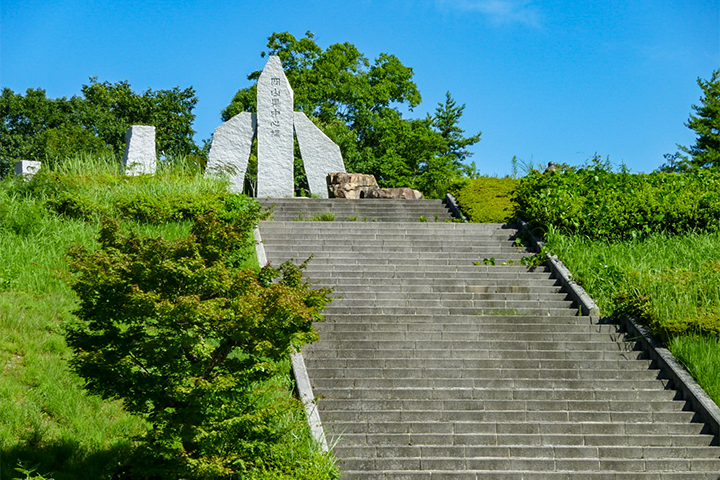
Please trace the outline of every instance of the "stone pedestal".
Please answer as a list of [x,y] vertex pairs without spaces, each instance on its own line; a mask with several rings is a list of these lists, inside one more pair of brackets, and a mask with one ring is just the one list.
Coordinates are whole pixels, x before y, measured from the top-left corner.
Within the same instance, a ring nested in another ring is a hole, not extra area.
[[123,158],[123,164],[125,168],[125,174],[133,176],[147,174],[152,175],[156,172],[157,162],[155,138],[155,126],[133,125],[126,130],[126,146]]
[[234,193],[242,193],[244,186],[244,180],[256,127],[256,115],[246,112],[242,112],[215,129],[206,167],[206,175],[221,176],[227,176],[229,180],[229,190]]
[[328,191],[326,179],[328,172],[345,172],[345,167],[339,147],[302,112],[295,112],[295,133],[305,169],[305,173],[311,193],[321,198],[328,198]]
[[271,56],[261,74],[258,81],[257,92],[258,180],[258,197],[270,197],[277,198],[294,196],[294,185],[293,166],[294,162],[293,139],[293,91],[284,73],[280,59],[276,56]]
[[30,180],[33,176],[36,173],[40,170],[41,166],[41,161],[21,160],[15,163],[15,177],[21,177],[26,180]]

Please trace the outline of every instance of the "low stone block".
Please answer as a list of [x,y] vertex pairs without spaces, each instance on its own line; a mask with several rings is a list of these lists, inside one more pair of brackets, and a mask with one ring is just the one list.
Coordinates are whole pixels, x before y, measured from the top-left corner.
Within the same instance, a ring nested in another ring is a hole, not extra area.
[[41,166],[41,162],[37,161],[25,160],[20,160],[15,163],[15,176],[24,178],[26,180],[30,180],[33,176],[36,173],[40,170]]
[[123,164],[125,168],[125,174],[133,176],[147,174],[151,175],[155,173],[157,165],[156,147],[155,140],[155,126],[133,125],[127,129],[125,137],[126,139],[126,146],[123,158]]
[[244,188],[244,181],[253,140],[256,129],[256,115],[246,112],[242,112],[215,129],[206,167],[206,176],[227,176],[229,180],[228,189],[234,193],[242,193]]
[[326,177],[328,193],[331,198],[343,198],[354,199],[365,198],[368,192],[379,188],[376,180],[373,175],[339,172],[328,173]]

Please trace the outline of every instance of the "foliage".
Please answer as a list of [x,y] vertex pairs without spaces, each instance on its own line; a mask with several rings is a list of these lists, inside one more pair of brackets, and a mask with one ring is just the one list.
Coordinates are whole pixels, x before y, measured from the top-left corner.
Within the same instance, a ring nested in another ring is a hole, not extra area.
[[466,180],[454,183],[449,190],[455,197],[462,211],[471,222],[484,223],[504,223],[511,220],[514,216],[516,205],[513,199],[513,192],[520,182],[516,179],[507,177],[501,178],[486,176],[482,176],[471,180]]
[[[67,365],[71,354],[61,326],[72,318],[71,312],[78,307],[76,296],[65,281],[68,277],[65,252],[71,244],[84,244],[91,250],[95,248],[100,212],[119,217],[118,199],[156,195],[170,205],[163,207],[174,212],[173,199],[189,196],[204,204],[202,198],[213,198],[207,206],[229,220],[240,212],[254,208],[255,203],[241,196],[226,194],[225,184],[204,180],[193,161],[178,157],[163,166],[154,177],[128,179],[118,174],[116,158],[80,156],[64,161],[36,183],[7,178],[0,182],[0,350],[0,370],[3,374],[0,392],[0,479],[20,477],[15,469],[19,464],[37,478],[38,473],[59,480],[89,480],[126,478],[148,462],[135,438],[143,436],[150,425],[141,418],[127,414],[119,401],[109,401],[88,393],[82,388],[83,382]],[[247,463],[246,479],[328,479],[338,477],[333,458],[319,451],[308,428],[302,406],[293,397],[288,362],[284,360],[270,368],[278,374],[258,384],[253,401],[272,427],[276,441],[256,450],[258,457]],[[127,218],[121,221],[141,234],[173,240],[187,238],[192,227],[189,220],[158,222]],[[79,218],[58,214],[47,201],[66,190],[100,208],[87,217]],[[258,267],[251,247],[241,267]]]
[[24,96],[4,87],[0,99],[0,176],[7,175],[15,161],[23,159],[38,160],[50,165],[74,154],[101,155],[105,153],[122,154],[125,147],[125,132],[130,125],[137,124],[156,126],[156,142],[161,158],[183,155],[198,155],[200,151],[193,139],[192,123],[194,119],[193,109],[197,101],[193,87],[182,90],[178,87],[171,89],[154,91],[150,89],[140,94],[134,92],[126,80],[112,84],[108,82],[100,83],[92,76],[89,84],[82,86],[82,96],[64,97],[50,100],[43,89],[28,89]]
[[[310,31],[301,40],[286,32],[272,34],[267,41],[268,55],[279,55],[294,93],[296,110],[303,111],[331,138],[340,146],[348,171],[374,174],[382,187],[407,186],[420,189],[429,197],[443,197],[448,180],[466,173],[467,167],[462,163],[470,154],[465,148],[479,141],[479,134],[465,138],[458,125],[465,106],[458,106],[448,92],[445,104],[440,104],[435,116],[422,119],[404,119],[398,107],[403,106],[411,110],[420,104],[421,96],[413,79],[413,71],[393,55],[382,53],[371,63],[352,43],[334,44],[324,50],[316,44]],[[230,104],[221,114],[224,121],[241,112],[255,110],[257,84],[237,91]],[[296,160],[296,185],[304,189],[302,168]],[[256,70],[247,77],[255,83],[262,72]]]
[[641,238],[656,232],[664,232],[672,234],[699,231],[713,232],[720,230],[720,171],[705,170],[693,171],[686,174],[659,172],[648,174],[631,174],[624,167],[617,172],[613,172],[609,162],[596,156],[582,168],[542,174],[534,170],[522,178],[514,196],[518,206],[516,212],[542,231],[546,231],[552,227],[561,233],[574,234],[603,239],[626,239]]
[[703,96],[700,100],[701,105],[691,105],[696,115],[691,113],[686,126],[695,132],[697,137],[695,145],[688,147],[677,145],[683,153],[678,152],[671,155],[664,155],[669,162],[661,168],[666,171],[686,171],[701,168],[720,167],[720,69],[713,71],[710,81],[704,81],[698,77],[697,82],[703,92]]
[[104,220],[98,239],[99,249],[92,251],[80,245],[70,251],[70,269],[75,275],[71,285],[79,298],[78,321],[69,327],[66,340],[73,351],[72,368],[87,381],[87,389],[107,399],[121,399],[126,409],[147,419],[154,426],[144,437],[145,447],[153,460],[144,468],[153,474],[162,472],[163,478],[224,478],[244,471],[260,453],[276,440],[273,405],[265,412],[253,408],[259,382],[269,379],[288,352],[318,338],[312,325],[329,299],[327,289],[312,289],[303,281],[300,268],[288,262],[277,270],[268,265],[259,270],[236,268],[248,246],[248,232],[259,216],[246,214],[226,222],[211,213],[196,218],[190,236],[176,241],[121,233],[118,221]]

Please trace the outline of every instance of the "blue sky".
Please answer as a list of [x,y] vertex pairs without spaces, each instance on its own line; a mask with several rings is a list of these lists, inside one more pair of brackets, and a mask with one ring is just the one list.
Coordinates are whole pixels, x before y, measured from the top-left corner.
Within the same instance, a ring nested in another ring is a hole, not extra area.
[[196,140],[206,139],[221,122],[220,113],[237,90],[249,85],[246,75],[265,66],[260,54],[270,33],[288,31],[298,37],[311,30],[320,47],[349,41],[372,60],[382,52],[393,54],[412,69],[424,102],[407,116],[420,117],[434,110],[447,91],[466,107],[461,126],[470,134],[482,131],[482,141],[472,148],[478,169],[485,174],[510,174],[512,156],[538,164],[553,161],[579,165],[595,153],[626,164],[634,172],[651,171],[663,163],[663,154],[677,151],[674,144],[692,145],[695,135],[683,125],[702,94],[695,79],[709,77],[720,65],[720,1],[716,0],[601,0],[583,1],[471,0],[235,1],[214,1],[0,0],[0,85],[20,93],[31,87],[45,89],[50,97],[78,95],[90,76],[106,81],[128,80],[135,91],[193,86],[199,99],[195,112]]

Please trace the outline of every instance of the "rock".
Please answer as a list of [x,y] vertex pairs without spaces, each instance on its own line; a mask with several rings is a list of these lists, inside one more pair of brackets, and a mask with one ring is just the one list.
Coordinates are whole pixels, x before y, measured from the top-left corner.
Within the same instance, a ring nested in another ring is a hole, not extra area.
[[328,173],[326,178],[328,191],[330,198],[341,198],[356,199],[365,198],[368,192],[379,188],[376,180],[373,175],[340,172]]
[[399,199],[415,200],[424,198],[423,194],[420,191],[405,187],[400,188],[392,188],[376,189],[370,190],[366,193],[365,198],[376,198]]
[[133,176],[147,174],[152,175],[156,172],[157,158],[156,154],[155,133],[156,130],[154,126],[134,125],[128,128],[125,135],[126,141],[126,146],[123,158],[123,164],[125,168],[125,174]]
[[293,113],[293,91],[286,77],[279,56],[271,56],[258,79],[257,92],[257,116],[258,162],[257,197],[281,198],[294,196],[294,183],[293,168],[294,164]]
[[324,198],[328,198],[328,190],[326,180],[327,172],[344,172],[345,168],[340,148],[328,137],[302,112],[294,112],[294,126],[307,179],[311,194]]
[[206,167],[206,176],[221,175],[227,175],[230,182],[228,188],[232,193],[243,193],[244,181],[256,126],[256,115],[246,112],[241,112],[215,129]]

